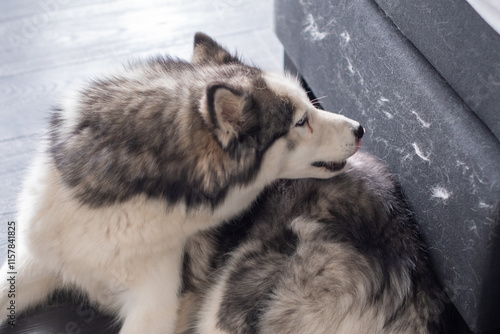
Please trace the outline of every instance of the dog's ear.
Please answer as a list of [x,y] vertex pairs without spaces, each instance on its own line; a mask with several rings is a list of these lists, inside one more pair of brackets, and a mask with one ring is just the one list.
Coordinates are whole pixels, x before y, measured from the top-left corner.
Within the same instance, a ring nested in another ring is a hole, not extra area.
[[215,41],[207,35],[203,33],[199,32],[194,35],[194,50],[192,60],[193,63],[208,63],[221,64],[236,63],[240,63],[238,57],[233,56],[225,49]]
[[228,148],[229,144],[240,134],[247,122],[245,118],[244,112],[249,103],[250,99],[246,93],[223,83],[214,83],[207,88],[207,108],[209,120],[213,127],[215,136],[221,144],[224,149]]

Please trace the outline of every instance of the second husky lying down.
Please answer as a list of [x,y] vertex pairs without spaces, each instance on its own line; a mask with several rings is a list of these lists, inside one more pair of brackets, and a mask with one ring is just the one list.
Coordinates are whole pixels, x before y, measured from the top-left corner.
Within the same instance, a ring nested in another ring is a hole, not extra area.
[[443,295],[435,283],[416,229],[392,177],[376,159],[365,154],[358,153],[349,159],[344,173],[329,180],[307,179],[281,182],[267,191],[244,217],[218,229],[198,235],[190,241],[186,251],[184,265],[184,297],[178,333],[192,334],[205,333],[229,334],[258,333],[274,334],[371,333],[442,333],[440,318],[443,310]]

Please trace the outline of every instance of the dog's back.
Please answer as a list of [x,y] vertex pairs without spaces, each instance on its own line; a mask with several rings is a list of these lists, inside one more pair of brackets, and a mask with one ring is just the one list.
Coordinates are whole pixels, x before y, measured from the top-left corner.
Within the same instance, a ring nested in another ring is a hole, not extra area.
[[381,163],[372,157],[358,153],[350,159],[344,173],[329,180],[310,180],[282,181],[268,190],[245,216],[217,230],[194,237],[187,247],[184,271],[184,301],[179,332],[196,333],[397,333],[440,333],[443,297],[433,278],[420,237],[393,178]]

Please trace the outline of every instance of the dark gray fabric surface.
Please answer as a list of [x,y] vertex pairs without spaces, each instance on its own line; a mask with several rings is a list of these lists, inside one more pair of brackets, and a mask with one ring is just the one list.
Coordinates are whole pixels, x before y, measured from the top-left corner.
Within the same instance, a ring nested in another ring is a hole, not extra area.
[[403,33],[418,49],[469,106],[483,121],[500,140],[500,35],[484,21],[476,11],[464,0],[375,0],[377,3]]
[[500,227],[500,145],[498,139],[416,48],[372,0],[341,0],[335,1],[275,0],[275,29],[288,55],[316,95],[327,110],[338,112],[357,120],[367,129],[363,141],[364,149],[384,159],[398,176],[429,246],[437,273],[449,296],[472,330],[483,331],[499,328],[498,305],[500,301],[500,259],[498,255]]

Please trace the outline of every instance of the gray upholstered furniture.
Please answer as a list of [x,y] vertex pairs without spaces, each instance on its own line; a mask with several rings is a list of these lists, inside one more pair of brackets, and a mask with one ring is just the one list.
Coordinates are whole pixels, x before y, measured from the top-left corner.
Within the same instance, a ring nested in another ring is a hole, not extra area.
[[[275,30],[284,47],[288,66],[301,74],[325,109],[343,114],[361,122],[367,132],[363,140],[364,149],[384,159],[397,174],[430,249],[430,255],[440,280],[454,305],[471,330],[475,333],[500,330],[500,79],[500,35],[483,20],[465,0],[275,0]],[[467,326],[457,326],[456,331],[468,332]]]

